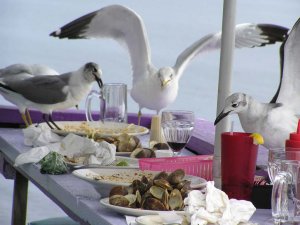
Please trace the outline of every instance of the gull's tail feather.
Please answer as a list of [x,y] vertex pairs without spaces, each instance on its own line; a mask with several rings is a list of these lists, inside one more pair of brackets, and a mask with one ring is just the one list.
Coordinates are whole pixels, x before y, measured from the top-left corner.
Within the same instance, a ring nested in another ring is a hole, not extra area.
[[4,83],[0,81],[0,89],[3,88],[10,91],[15,92],[17,92],[11,88]]

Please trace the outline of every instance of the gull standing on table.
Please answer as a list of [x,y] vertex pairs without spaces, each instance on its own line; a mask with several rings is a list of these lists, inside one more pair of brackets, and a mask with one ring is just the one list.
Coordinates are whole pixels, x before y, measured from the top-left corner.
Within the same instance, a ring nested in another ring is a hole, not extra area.
[[92,84],[95,80],[102,89],[101,71],[96,63],[88,63],[76,71],[67,73],[56,76],[50,75],[36,76],[21,80],[12,80],[0,81],[0,93],[4,92],[9,99],[13,99],[13,103],[17,105],[21,114],[24,115],[26,108],[34,108],[40,110],[43,114],[43,118],[50,128],[53,128],[49,121],[58,129],[60,129],[54,122],[52,118],[52,110],[66,109],[76,105],[88,94],[92,87]]
[[270,103],[261,103],[246,94],[240,93],[231,94],[225,101],[225,107],[215,120],[215,125],[227,115],[237,113],[243,129],[247,132],[251,133],[258,132],[263,136],[265,143],[265,147],[270,148],[284,147],[290,133],[296,132],[298,120],[298,116],[300,115],[300,65],[299,61],[300,57],[300,17],[295,24],[280,48],[281,62],[281,76],[278,90]]
[[264,140],[264,146],[268,148],[273,148],[284,147],[285,141],[289,136],[290,133],[296,131],[298,118],[296,116],[293,110],[292,110],[280,103],[263,103],[259,102],[250,96],[243,93],[235,93],[226,98],[225,102],[225,106],[222,111],[217,117],[215,121],[215,125],[225,117],[230,114],[238,114],[241,125],[245,132],[250,133],[259,133],[263,136]]
[[[142,18],[132,10],[120,5],[111,5],[81,17],[69,23],[58,30],[49,35],[61,38],[77,39],[84,38],[111,38],[126,45],[130,55],[133,74],[133,81],[131,93],[132,98],[139,104],[139,120],[141,113],[141,108],[147,108],[159,112],[161,109],[166,107],[176,99],[178,90],[178,82],[185,68],[194,57],[200,53],[220,48],[221,38],[221,33],[210,34],[202,38],[194,43],[182,52],[178,57],[173,67],[168,66],[158,69],[151,63],[151,55],[146,30]],[[273,43],[277,41],[282,41],[288,30],[280,26],[264,24],[241,24],[236,27],[236,48],[260,46]]]
[[[37,75],[58,75],[58,72],[47,66],[39,64],[28,65],[26,64],[13,64],[4,68],[0,69],[0,82],[10,82],[22,80],[33,77]],[[0,89],[0,92],[5,99],[10,102],[16,105],[18,105],[15,98],[10,95],[7,91],[3,91],[3,89]],[[25,112],[25,114],[21,113],[22,118],[26,125],[27,126],[28,126],[33,123],[28,110],[26,107]],[[19,111],[21,112],[20,108]],[[21,104],[23,103],[18,103]]]

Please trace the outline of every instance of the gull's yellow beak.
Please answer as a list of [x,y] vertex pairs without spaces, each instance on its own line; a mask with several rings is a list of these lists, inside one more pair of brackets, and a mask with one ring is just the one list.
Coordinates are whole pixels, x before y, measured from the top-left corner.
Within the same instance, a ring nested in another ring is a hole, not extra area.
[[161,80],[161,88],[162,88],[166,87],[171,80],[172,79],[167,79],[165,80]]

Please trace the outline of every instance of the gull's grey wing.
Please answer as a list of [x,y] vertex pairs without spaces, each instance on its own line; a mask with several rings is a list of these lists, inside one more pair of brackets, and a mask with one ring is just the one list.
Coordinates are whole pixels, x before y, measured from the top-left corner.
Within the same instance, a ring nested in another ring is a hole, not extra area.
[[300,57],[300,17],[296,22],[288,35],[287,39],[283,47],[283,69],[281,83],[279,90],[278,97],[276,102],[282,103],[287,106],[294,110],[296,114],[300,114],[300,61],[299,63]]
[[18,63],[19,64],[13,64],[1,69],[0,70],[0,79],[7,77],[17,76],[27,74],[27,77],[31,75],[31,76],[40,75],[58,75],[58,72],[47,66],[46,65],[36,64],[31,65]]
[[146,70],[151,69],[152,65],[151,62],[150,49],[147,35],[145,27],[141,17],[132,10],[123,6],[117,5],[111,5],[83,16],[65,25],[58,30],[51,33],[50,35],[55,37],[72,39],[91,38],[110,38],[114,39],[122,44],[125,44],[130,54],[133,73],[133,81],[137,80],[142,76],[146,74]]
[[[271,24],[257,24],[247,23],[237,25],[235,31],[235,47],[240,48],[249,47],[247,48],[258,47],[263,46],[268,44],[272,44],[276,42],[281,42],[285,39],[288,29],[284,27]],[[191,60],[199,54],[202,53],[213,50],[217,50],[221,48],[221,32],[218,33],[207,35],[194,43],[186,49],[179,55],[175,64],[174,68],[180,77],[182,73]]]
[[63,90],[67,85],[66,80],[61,78],[60,76],[43,75],[45,76],[37,76],[21,81],[9,81],[5,83],[10,89],[20,94],[30,101],[41,104],[53,104],[61,102],[66,100],[67,94],[65,90]]

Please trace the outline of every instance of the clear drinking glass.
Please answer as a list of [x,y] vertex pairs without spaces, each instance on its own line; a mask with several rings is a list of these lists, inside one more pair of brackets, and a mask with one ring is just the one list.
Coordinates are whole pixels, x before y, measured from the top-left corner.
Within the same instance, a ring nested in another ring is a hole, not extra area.
[[276,175],[280,170],[281,162],[284,160],[296,160],[300,161],[300,150],[297,148],[289,148],[288,152],[285,148],[276,148],[274,149],[269,149],[268,158],[268,174],[271,182],[272,184]]
[[268,165],[267,167],[269,179],[271,179],[270,180],[272,184],[276,175],[279,171],[280,169],[281,161],[286,159],[285,148],[277,148],[273,149],[269,149],[268,156]]
[[173,152],[173,156],[178,156],[189,140],[191,136],[194,126],[194,114],[192,111],[176,110],[170,110],[166,111],[162,112],[161,124],[163,131],[164,136],[166,141]]

